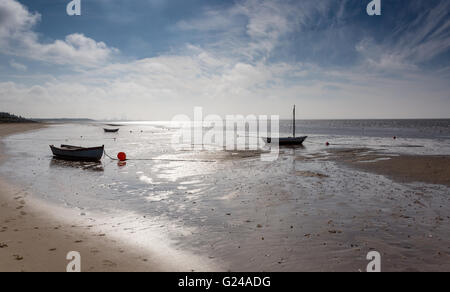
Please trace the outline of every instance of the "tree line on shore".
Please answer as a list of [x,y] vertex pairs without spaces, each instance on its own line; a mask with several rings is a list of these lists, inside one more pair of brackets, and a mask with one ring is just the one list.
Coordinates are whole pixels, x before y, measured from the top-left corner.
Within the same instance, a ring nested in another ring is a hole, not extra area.
[[34,122],[34,121],[27,119],[23,117],[8,113],[4,112],[0,112],[0,123],[27,123]]

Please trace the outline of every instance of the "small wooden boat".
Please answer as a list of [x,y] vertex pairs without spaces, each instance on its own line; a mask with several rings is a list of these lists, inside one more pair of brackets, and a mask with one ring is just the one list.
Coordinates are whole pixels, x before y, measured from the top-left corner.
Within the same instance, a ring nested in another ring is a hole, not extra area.
[[302,145],[304,141],[308,138],[307,136],[297,137],[296,136],[296,108],[294,104],[293,113],[293,137],[289,137],[271,138],[269,137],[264,139],[266,143],[271,144],[277,144],[281,146],[291,146]]
[[116,129],[108,129],[104,128],[104,132],[107,133],[116,133],[120,130],[118,128]]
[[104,151],[104,146],[87,148],[75,146],[67,145],[62,145],[59,148],[52,145],[50,145],[51,150],[54,156],[61,159],[79,161],[99,161],[103,157]]

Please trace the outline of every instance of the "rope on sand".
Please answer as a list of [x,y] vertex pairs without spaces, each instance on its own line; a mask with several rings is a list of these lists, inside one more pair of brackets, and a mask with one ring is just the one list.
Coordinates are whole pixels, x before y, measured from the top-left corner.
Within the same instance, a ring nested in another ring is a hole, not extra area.
[[[126,159],[126,161],[160,161],[179,162],[197,162],[210,163],[214,163],[218,161],[212,160],[203,160],[197,159],[199,160],[180,159],[173,159],[155,158],[144,158],[142,159]],[[119,161],[121,161],[119,159],[111,157],[112,156],[108,155],[106,151],[104,149],[104,155],[112,160]]]
[[107,154],[106,150],[104,150],[104,155],[112,160],[119,161],[119,159],[115,158],[112,157]]

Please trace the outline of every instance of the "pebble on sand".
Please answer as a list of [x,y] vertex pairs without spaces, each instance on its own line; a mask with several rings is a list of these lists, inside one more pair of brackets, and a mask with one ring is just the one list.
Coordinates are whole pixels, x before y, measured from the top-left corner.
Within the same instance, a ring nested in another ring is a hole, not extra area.
[[23,257],[19,255],[14,255],[12,256],[16,259],[15,260],[19,261],[23,260]]

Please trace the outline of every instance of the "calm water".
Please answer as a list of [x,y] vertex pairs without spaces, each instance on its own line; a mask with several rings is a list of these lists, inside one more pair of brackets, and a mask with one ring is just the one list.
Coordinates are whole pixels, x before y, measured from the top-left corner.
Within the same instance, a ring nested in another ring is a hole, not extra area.
[[[221,262],[225,269],[242,270],[301,270],[299,260],[312,269],[326,269],[328,264],[315,258],[308,261],[307,249],[309,237],[304,234],[322,234],[323,239],[327,238],[327,250],[321,251],[321,256],[327,258],[330,253],[350,249],[350,242],[361,242],[360,226],[371,225],[366,228],[379,243],[397,245],[405,239],[398,237],[408,228],[397,219],[374,212],[378,210],[391,214],[394,209],[405,207],[409,201],[401,199],[418,192],[432,195],[433,204],[444,204],[442,211],[450,209],[447,187],[418,184],[397,184],[386,178],[345,168],[329,161],[296,162],[296,157],[326,152],[325,142],[330,142],[332,147],[365,147],[388,153],[425,154],[450,154],[450,120],[391,120],[353,121],[297,121],[297,133],[310,136],[302,149],[281,149],[279,159],[273,162],[262,162],[257,153],[226,152],[221,150],[193,151],[187,147],[175,150],[171,146],[171,138],[177,129],[171,122],[146,122],[124,123],[118,134],[105,134],[100,124],[78,124],[53,125],[40,131],[11,136],[4,140],[11,158],[0,167],[0,172],[28,188],[35,196],[79,211],[81,217],[95,212],[110,213],[132,212],[146,218],[143,224],[158,226],[174,241],[177,248],[189,250]],[[114,156],[123,150],[131,160],[124,165],[105,157],[100,164],[91,163],[63,162],[52,158],[48,144],[68,144],[86,146],[104,145],[108,154]],[[329,220],[339,223],[346,237],[338,239],[328,238]],[[329,175],[327,179],[299,176],[298,171],[311,171]],[[291,130],[291,122],[281,121],[281,132],[288,134]],[[446,226],[433,226],[434,232],[450,233]],[[440,212],[424,211],[418,215],[432,218]],[[425,235],[431,226],[424,224],[415,228]],[[363,264],[364,258],[363,250],[357,262]],[[336,267],[343,263],[335,259],[333,263]],[[371,224],[364,220],[372,215]],[[399,226],[390,230],[384,226]],[[140,232],[135,228],[130,233]],[[350,259],[345,264],[353,264]]]
[[[405,138],[440,139],[450,139],[450,120],[446,119],[435,119],[433,120],[324,120],[318,121],[306,120],[297,122],[299,132],[303,132],[307,134],[341,135],[352,136],[389,137],[397,136]],[[290,127],[290,121],[284,121],[281,126],[285,129]]]

